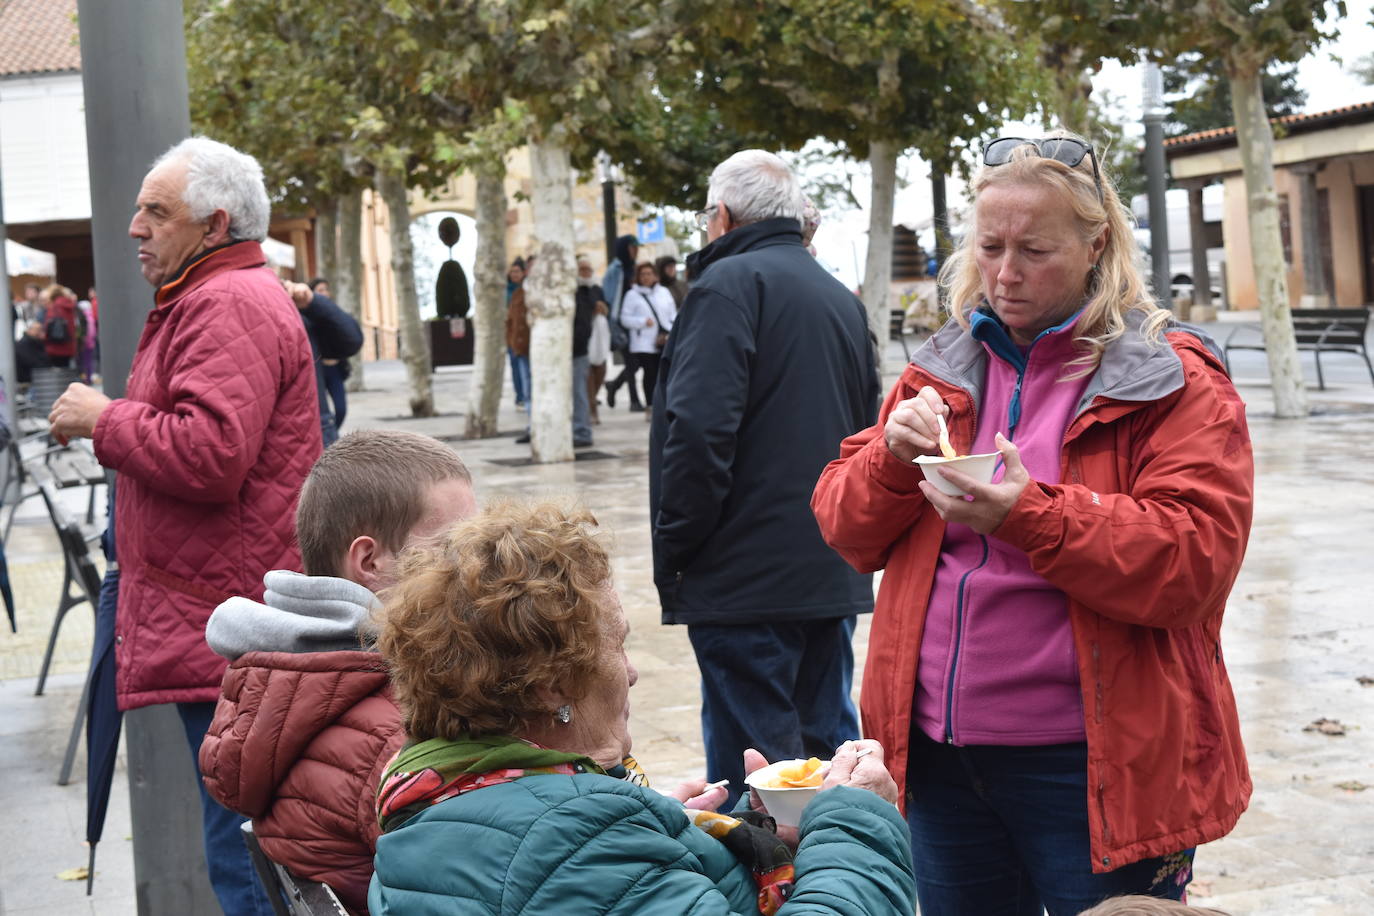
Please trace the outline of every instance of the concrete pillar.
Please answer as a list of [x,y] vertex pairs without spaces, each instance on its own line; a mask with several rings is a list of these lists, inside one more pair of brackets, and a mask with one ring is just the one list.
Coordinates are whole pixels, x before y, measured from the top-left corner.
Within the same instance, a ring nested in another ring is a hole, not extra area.
[[[6,330],[0,336],[0,377],[3,381],[6,396],[0,406],[5,421],[11,431],[18,435],[14,405],[18,382],[16,373],[14,324],[5,249],[7,234],[3,216],[3,207],[0,203],[0,277],[4,279],[3,287],[4,295],[3,310],[4,320],[0,322],[0,327]],[[8,490],[11,478],[17,472],[18,468],[6,468],[4,479],[4,489],[0,491],[0,506]]]
[[1188,192],[1189,208],[1190,242],[1192,265],[1193,289],[1192,302],[1194,306],[1211,306],[1211,281],[1207,256],[1207,243],[1203,205],[1203,189],[1206,183],[1199,181],[1185,183]]
[[1320,240],[1318,194],[1316,176],[1320,166],[1315,163],[1305,163],[1289,167],[1289,171],[1298,178],[1300,193],[1300,222],[1303,276],[1303,292],[1300,303],[1301,308],[1327,308],[1331,306],[1331,300],[1326,286]]
[[[104,393],[116,398],[124,395],[129,370],[154,293],[140,273],[136,243],[126,234],[141,183],[153,159],[190,133],[182,0],[78,0],[90,180],[94,261],[101,308],[100,334]],[[166,916],[220,912],[207,879],[199,810],[200,801],[187,740],[175,707],[159,704],[125,716],[137,903],[139,916]]]
[[1157,303],[1164,308],[1172,308],[1169,262],[1168,224],[1166,199],[1167,169],[1163,148],[1163,121],[1165,110],[1162,105],[1162,76],[1158,65],[1147,63],[1144,68],[1144,156],[1146,172],[1151,245],[1153,289]]

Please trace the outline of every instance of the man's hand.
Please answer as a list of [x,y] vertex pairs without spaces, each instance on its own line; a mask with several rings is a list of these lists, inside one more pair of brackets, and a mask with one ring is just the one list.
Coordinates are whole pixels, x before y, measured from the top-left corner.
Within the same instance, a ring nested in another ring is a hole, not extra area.
[[309,307],[315,295],[308,285],[284,280],[283,286],[293,300],[298,310],[303,310]]
[[73,382],[54,404],[48,418],[51,433],[64,446],[70,438],[90,438],[101,414],[111,399],[87,385]]
[[927,386],[920,389],[916,396],[901,402],[893,409],[884,428],[884,438],[891,453],[901,461],[909,463],[920,455],[939,455],[937,414],[948,415],[949,410],[933,387]]
[[951,468],[941,467],[937,471],[969,496],[950,496],[940,492],[930,481],[923,480],[918,484],[927,500],[945,521],[963,524],[984,535],[990,534],[1001,525],[1031,480],[1019,457],[1019,451],[1014,444],[998,433],[995,440],[1006,469],[1001,483],[979,483],[968,475]]

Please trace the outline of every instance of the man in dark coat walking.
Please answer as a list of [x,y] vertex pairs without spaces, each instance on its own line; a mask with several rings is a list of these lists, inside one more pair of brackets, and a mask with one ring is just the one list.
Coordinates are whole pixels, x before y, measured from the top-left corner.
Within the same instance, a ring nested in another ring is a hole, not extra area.
[[711,175],[707,208],[697,216],[712,242],[687,261],[693,282],[664,351],[653,409],[650,458],[650,504],[655,575],[666,624],[686,624],[702,676],[702,719],[710,780],[729,778],[734,796],[743,789],[742,751],[753,746],[771,760],[811,756],[828,758],[838,744],[858,736],[857,717],[850,696],[853,662],[850,642],[857,614],[873,610],[872,579],[853,570],[824,543],[808,503],[825,464],[837,457],[841,439],[875,423],[881,390],[864,305],[810,257],[801,242],[802,195],[795,177],[780,159],[761,150],[746,150],[721,163]]

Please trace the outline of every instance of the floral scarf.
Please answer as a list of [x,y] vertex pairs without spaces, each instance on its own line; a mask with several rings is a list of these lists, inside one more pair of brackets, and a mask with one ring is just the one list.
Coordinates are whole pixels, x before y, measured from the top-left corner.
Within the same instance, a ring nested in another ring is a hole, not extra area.
[[[430,806],[471,791],[533,775],[548,774],[578,775],[587,773],[611,776],[648,789],[648,778],[633,757],[627,756],[621,764],[607,769],[584,756],[544,748],[510,736],[494,735],[456,740],[432,739],[403,746],[387,765],[375,801],[381,832],[390,832]],[[712,812],[683,809],[690,823],[722,843],[749,869],[758,889],[758,911],[765,916],[774,916],[790,895],[795,884],[791,852],[776,836],[773,820],[750,810],[735,817]]]

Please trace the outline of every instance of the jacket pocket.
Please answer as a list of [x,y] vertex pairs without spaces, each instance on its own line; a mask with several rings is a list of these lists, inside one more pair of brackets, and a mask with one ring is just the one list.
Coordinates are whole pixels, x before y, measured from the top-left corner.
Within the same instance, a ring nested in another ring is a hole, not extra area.
[[153,565],[145,563],[143,569],[144,575],[147,580],[179,593],[218,605],[232,596],[228,592],[185,579]]

